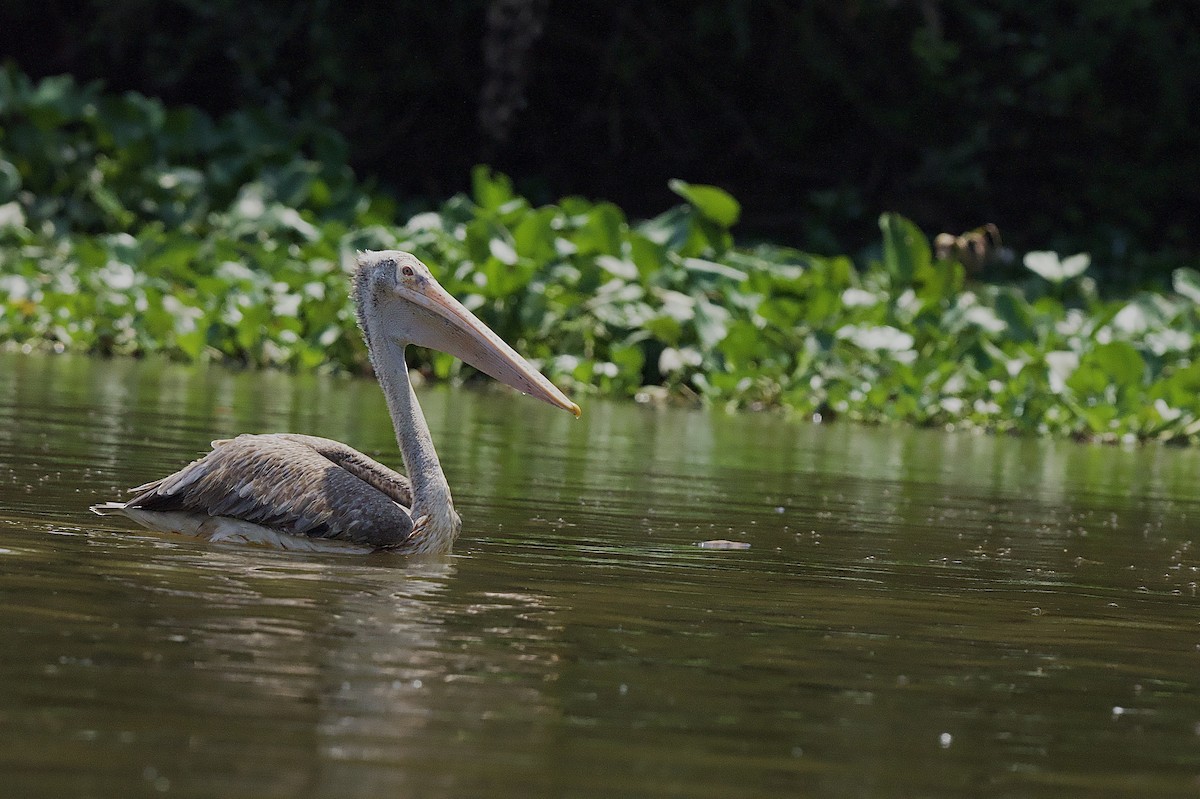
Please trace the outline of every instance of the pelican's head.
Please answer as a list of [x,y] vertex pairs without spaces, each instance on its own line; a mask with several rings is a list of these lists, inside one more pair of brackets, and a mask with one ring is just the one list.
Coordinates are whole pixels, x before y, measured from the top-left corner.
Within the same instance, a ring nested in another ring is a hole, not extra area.
[[454,356],[507,385],[579,416],[580,408],[435,281],[427,266],[410,253],[392,250],[359,252],[354,282],[359,323],[375,358],[374,345],[386,339],[403,347],[409,344],[436,349]]

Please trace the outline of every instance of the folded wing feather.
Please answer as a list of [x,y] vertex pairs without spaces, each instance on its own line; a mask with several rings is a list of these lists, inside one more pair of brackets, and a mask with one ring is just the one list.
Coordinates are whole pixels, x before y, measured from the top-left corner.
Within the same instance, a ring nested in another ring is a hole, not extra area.
[[336,537],[380,547],[398,545],[410,536],[414,525],[407,509],[399,503],[411,504],[411,492],[407,479],[350,447],[328,439],[290,434],[242,435],[233,439],[213,441],[213,451],[173,474],[132,490],[137,495],[125,506],[151,511],[183,511],[242,519],[289,534],[321,538]]

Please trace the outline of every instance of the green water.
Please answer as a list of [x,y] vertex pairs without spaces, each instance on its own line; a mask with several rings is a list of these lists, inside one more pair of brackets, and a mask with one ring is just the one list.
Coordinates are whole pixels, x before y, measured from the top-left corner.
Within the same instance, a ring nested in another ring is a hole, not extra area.
[[[218,436],[284,430],[333,436],[395,465],[399,461],[381,397],[373,382],[3,354],[0,358],[0,797],[767,796],[1170,796],[1195,794],[1200,776],[1200,561],[1191,543],[1200,513],[1200,455],[1190,450],[1108,448],[920,431],[821,426],[765,415],[738,416],[585,401],[583,420],[507,392],[428,390],[420,394],[466,527],[453,557],[417,562],[396,556],[302,555],[153,534],[86,508],[183,464]],[[746,551],[705,550],[695,543],[720,538],[750,543]]]

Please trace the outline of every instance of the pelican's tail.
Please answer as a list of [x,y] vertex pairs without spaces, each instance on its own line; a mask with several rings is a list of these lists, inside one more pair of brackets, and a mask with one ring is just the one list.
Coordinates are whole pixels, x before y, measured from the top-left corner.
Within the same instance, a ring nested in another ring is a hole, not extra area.
[[123,515],[126,509],[125,503],[111,501],[90,506],[90,510],[94,513],[101,516],[112,515]]

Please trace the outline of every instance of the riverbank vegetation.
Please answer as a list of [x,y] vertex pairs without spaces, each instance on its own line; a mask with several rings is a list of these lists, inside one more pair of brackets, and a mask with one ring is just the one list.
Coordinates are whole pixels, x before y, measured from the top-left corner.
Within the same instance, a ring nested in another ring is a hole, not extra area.
[[[407,248],[426,260],[447,288],[572,392],[750,408],[784,408],[811,416],[1123,440],[1196,441],[1200,431],[1200,273],[1185,267],[1173,272],[1172,291],[1106,297],[1088,275],[1088,255],[1023,252],[1024,277],[998,286],[971,279],[953,248],[937,258],[926,235],[900,214],[882,214],[878,248],[863,258],[820,256],[773,244],[739,245],[731,232],[741,213],[737,200],[718,187],[671,181],[680,203],[645,221],[631,220],[617,205],[574,197],[539,206],[521,196],[504,175],[477,166],[470,191],[426,210],[407,210],[350,171],[343,139],[322,127],[296,127],[263,112],[239,112],[216,119],[191,108],[170,108],[138,94],[112,95],[61,77],[34,83],[11,68],[0,72],[0,340],[10,346],[189,359],[219,358],[250,366],[366,370],[368,364],[345,288],[355,249]],[[468,368],[439,353],[419,352],[416,363],[437,379],[461,377]]]

